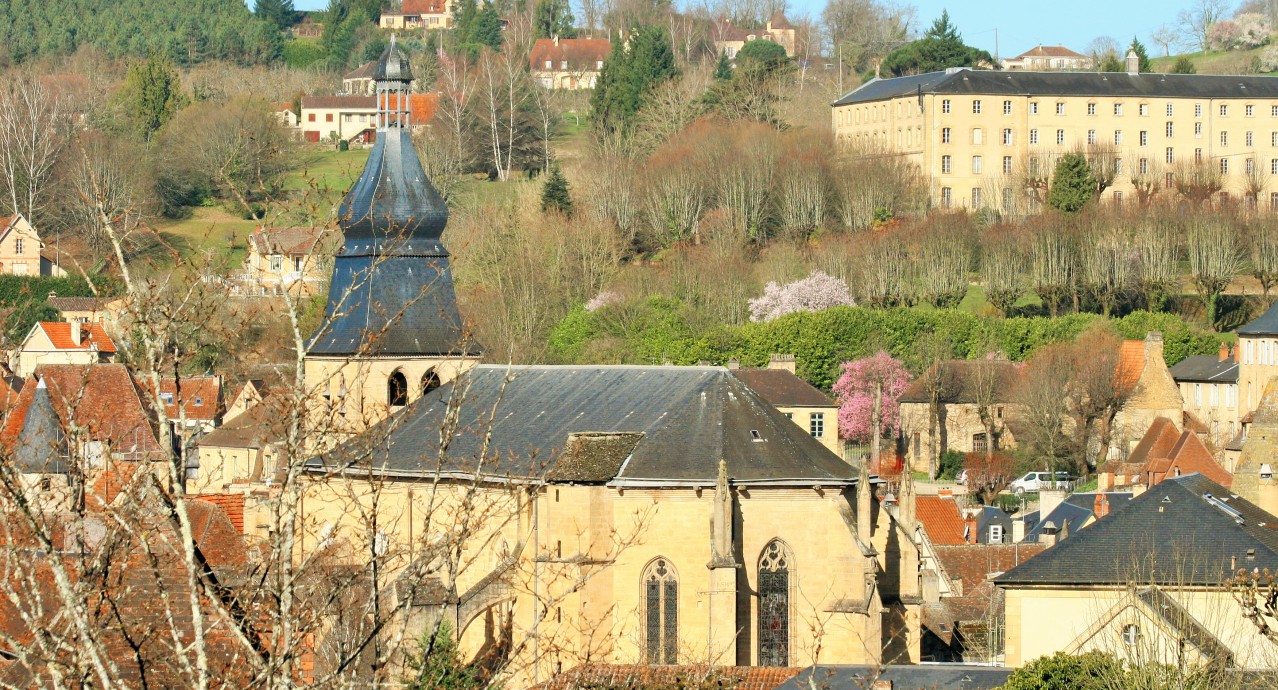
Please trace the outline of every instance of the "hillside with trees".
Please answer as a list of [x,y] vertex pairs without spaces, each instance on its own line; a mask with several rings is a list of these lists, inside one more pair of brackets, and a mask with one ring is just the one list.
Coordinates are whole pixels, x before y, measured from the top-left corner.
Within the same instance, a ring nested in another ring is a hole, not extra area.
[[16,63],[42,56],[70,55],[83,47],[93,47],[112,57],[143,57],[155,53],[166,55],[180,64],[194,64],[209,60],[225,60],[248,65],[269,64],[279,58],[282,44],[277,26],[253,15],[242,0],[190,0],[178,3],[161,0],[116,0],[106,3],[89,0],[10,0],[0,4],[0,64]]

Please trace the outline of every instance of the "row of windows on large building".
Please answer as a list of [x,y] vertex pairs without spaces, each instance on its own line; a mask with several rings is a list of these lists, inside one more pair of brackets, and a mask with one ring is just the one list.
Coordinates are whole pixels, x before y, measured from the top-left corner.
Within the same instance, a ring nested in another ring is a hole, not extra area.
[[[840,116],[843,125],[885,122],[889,119],[889,106],[885,104],[872,104],[867,106],[844,109]],[[1233,104],[1223,103],[1218,105],[1218,116],[1224,118],[1241,109],[1243,117],[1255,117],[1262,107],[1251,104]],[[892,108],[894,117],[906,117],[916,114],[919,109],[914,99],[894,101]],[[985,112],[985,99],[976,98],[970,101],[971,114],[979,115]],[[1099,102],[1093,101],[1084,104],[1087,116],[1097,116],[1104,110]],[[1141,117],[1149,117],[1152,109],[1150,102],[1136,103],[1136,114]],[[1054,102],[1054,114],[1062,117],[1068,113],[1068,103],[1062,99]],[[1125,102],[1111,102],[1109,109],[1113,116],[1124,117]],[[1010,116],[1015,113],[1014,100],[1007,99],[1001,102],[1001,114]],[[941,114],[952,114],[956,109],[953,99],[941,99]],[[1163,112],[1166,117],[1176,117],[1176,105],[1189,105],[1173,102],[1163,103]],[[1205,108],[1204,103],[1193,103],[1194,118],[1203,118]],[[1029,101],[1028,106],[1030,115],[1040,115],[1040,101]],[[1270,116],[1278,119],[1278,105],[1269,105]]]
[[[1243,158],[1241,168],[1235,167],[1230,158],[1219,157],[1216,164],[1221,174],[1226,175],[1236,172],[1241,172],[1247,175],[1254,175],[1258,170],[1256,158]],[[969,173],[976,175],[985,174],[985,157],[981,155],[972,155],[970,159]],[[941,156],[940,175],[950,175],[955,173],[954,156],[946,154]],[[1015,172],[1015,160],[1013,156],[1002,156],[1001,172],[1009,176]],[[1129,174],[1122,157],[1113,159],[1113,171],[1116,176]],[[1137,172],[1141,175],[1149,175],[1151,170],[1150,158],[1140,158],[1137,162]],[[1040,174],[1039,158],[1031,157],[1028,161],[1029,172],[1034,175]],[[1173,147],[1167,147],[1163,159],[1166,164],[1175,164],[1175,151]],[[1278,175],[1278,157],[1269,161],[1269,175]],[[1202,149],[1194,149],[1194,163],[1201,163],[1204,159]]]
[[[757,592],[758,602],[757,625],[758,660],[760,666],[788,666],[790,662],[790,622],[793,555],[784,543],[774,539],[764,547],[757,564]],[[643,570],[645,651],[648,664],[675,664],[679,662],[679,578],[671,560],[658,556]]]
[[[1038,197],[1029,190],[1025,192],[1026,204],[1017,204],[1016,189],[1012,187],[1004,187],[996,191],[1001,197],[1001,210],[1010,213],[1023,211],[1026,205],[1030,211],[1037,211],[1040,204]],[[976,209],[985,208],[994,204],[996,200],[988,198],[991,194],[986,187],[971,187],[969,208]],[[946,186],[940,188],[940,207],[946,209],[954,208],[957,201],[954,188]],[[1120,207],[1126,199],[1122,190],[1111,190],[1110,195],[1110,203]],[[1248,208],[1257,209],[1263,200],[1257,196],[1245,196],[1242,201]],[[1268,199],[1268,207],[1270,211],[1278,212],[1278,192],[1270,192]],[[1168,189],[1174,188],[1175,173],[1167,173],[1165,183]],[[1222,203],[1231,198],[1227,192],[1219,192]]]
[[[1012,128],[1002,128],[1000,141],[1003,146],[1014,146],[1016,142],[1016,131]],[[984,128],[976,127],[971,129],[969,141],[974,145],[985,145]],[[941,130],[941,145],[954,143],[953,128],[944,126]],[[1102,138],[1096,129],[1088,129],[1086,135],[1086,144],[1093,145],[1101,143]],[[1124,130],[1113,130],[1112,141],[1114,145],[1125,145]],[[1028,133],[1030,145],[1039,145],[1041,142],[1038,128],[1031,128]],[[1254,147],[1256,138],[1253,131],[1245,131],[1243,137],[1244,147]],[[1150,138],[1148,130],[1140,130],[1137,136],[1139,146],[1148,146]],[[1220,131],[1218,136],[1221,147],[1229,147],[1231,139],[1229,131]],[[1057,145],[1065,145],[1067,138],[1065,129],[1056,129],[1055,140]],[[1164,132],[1166,138],[1175,137],[1175,122],[1165,122]],[[1201,139],[1203,135],[1202,123],[1197,121],[1194,125],[1194,137]],[[1278,147],[1278,131],[1270,131],[1270,147]]]

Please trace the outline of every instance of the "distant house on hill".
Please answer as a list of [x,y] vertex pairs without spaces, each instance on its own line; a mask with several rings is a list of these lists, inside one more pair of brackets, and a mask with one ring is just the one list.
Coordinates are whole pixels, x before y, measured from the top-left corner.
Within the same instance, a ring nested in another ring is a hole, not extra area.
[[716,21],[711,28],[711,37],[714,44],[716,53],[725,53],[729,59],[733,59],[745,44],[754,40],[770,40],[782,46],[789,57],[794,55],[796,43],[796,29],[788,20],[780,9],[767,21],[764,28],[759,29],[743,28],[735,25],[729,20]]
[[403,0],[401,7],[398,11],[382,12],[378,25],[384,29],[447,29],[451,27],[453,19],[453,0]]
[[52,254],[45,256],[45,245],[35,230],[21,213],[6,217],[0,217],[0,274],[57,276],[65,275],[59,264],[56,255]]
[[544,88],[573,90],[594,88],[603,63],[612,48],[609,39],[563,39],[555,37],[536,40],[530,55],[530,70],[535,81]]
[[25,378],[31,375],[40,365],[57,364],[84,365],[115,361],[117,346],[100,323],[84,323],[76,322],[39,322],[34,325],[13,356],[12,370],[18,375]]
[[[334,96],[309,96],[301,99],[301,127],[304,141],[318,143],[336,138],[355,144],[371,144],[375,141],[377,124],[377,98],[371,95],[338,95]],[[408,96],[410,120],[413,127],[424,127],[430,123],[438,106],[438,95],[433,93],[415,94]]]
[[1041,44],[1015,57],[1002,60],[1003,69],[1012,70],[1035,71],[1090,70],[1093,65],[1093,60],[1089,57],[1076,52],[1061,45],[1051,46],[1045,46]]
[[328,272],[327,255],[323,239],[333,231],[324,228],[289,227],[283,228],[259,226],[249,237],[249,254],[245,261],[245,273],[241,278],[242,285],[268,291],[275,291],[301,285],[308,294],[322,283]]
[[319,39],[322,35],[324,26],[322,22],[316,20],[315,16],[316,12],[302,12],[302,19],[291,27],[292,35],[297,38],[302,38]]
[[377,64],[375,61],[370,61],[345,74],[342,79],[343,83],[343,94],[350,95],[373,96],[375,87],[373,79]]

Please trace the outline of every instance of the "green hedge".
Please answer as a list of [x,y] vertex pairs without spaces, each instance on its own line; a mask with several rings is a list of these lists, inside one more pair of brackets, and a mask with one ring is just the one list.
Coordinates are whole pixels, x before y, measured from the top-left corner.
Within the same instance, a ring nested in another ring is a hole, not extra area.
[[[1072,340],[1102,315],[1074,314],[1054,319],[1046,317],[1006,318],[984,317],[961,311],[929,311],[906,308],[882,310],[859,307],[837,307],[818,312],[797,312],[769,322],[717,327],[698,334],[690,327],[683,306],[676,301],[654,298],[647,301],[620,326],[608,314],[609,306],[593,314],[578,307],[553,329],[549,342],[552,358],[567,363],[599,363],[603,358],[647,365],[664,361],[685,365],[705,361],[722,364],[735,357],[745,366],[765,366],[772,353],[793,353],[797,356],[799,376],[827,391],[839,374],[839,364],[883,349],[908,362],[922,336],[935,333],[950,343],[955,357],[968,358],[982,355],[992,342],[1012,360],[1023,360],[1043,344]],[[1163,332],[1166,358],[1169,366],[1192,354],[1214,354],[1223,336],[1197,331],[1173,314],[1137,312],[1109,322],[1124,338],[1143,339],[1148,331]]]

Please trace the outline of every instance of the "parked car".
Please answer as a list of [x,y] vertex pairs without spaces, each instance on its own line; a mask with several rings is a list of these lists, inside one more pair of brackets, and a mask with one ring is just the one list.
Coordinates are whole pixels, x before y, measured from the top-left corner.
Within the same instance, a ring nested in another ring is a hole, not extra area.
[[963,468],[958,474],[955,480],[957,484],[962,485],[966,484],[969,474],[969,470]]
[[1030,472],[1010,483],[1008,489],[1017,495],[1029,492],[1037,492],[1044,489],[1057,488],[1069,488],[1072,481],[1068,472]]

